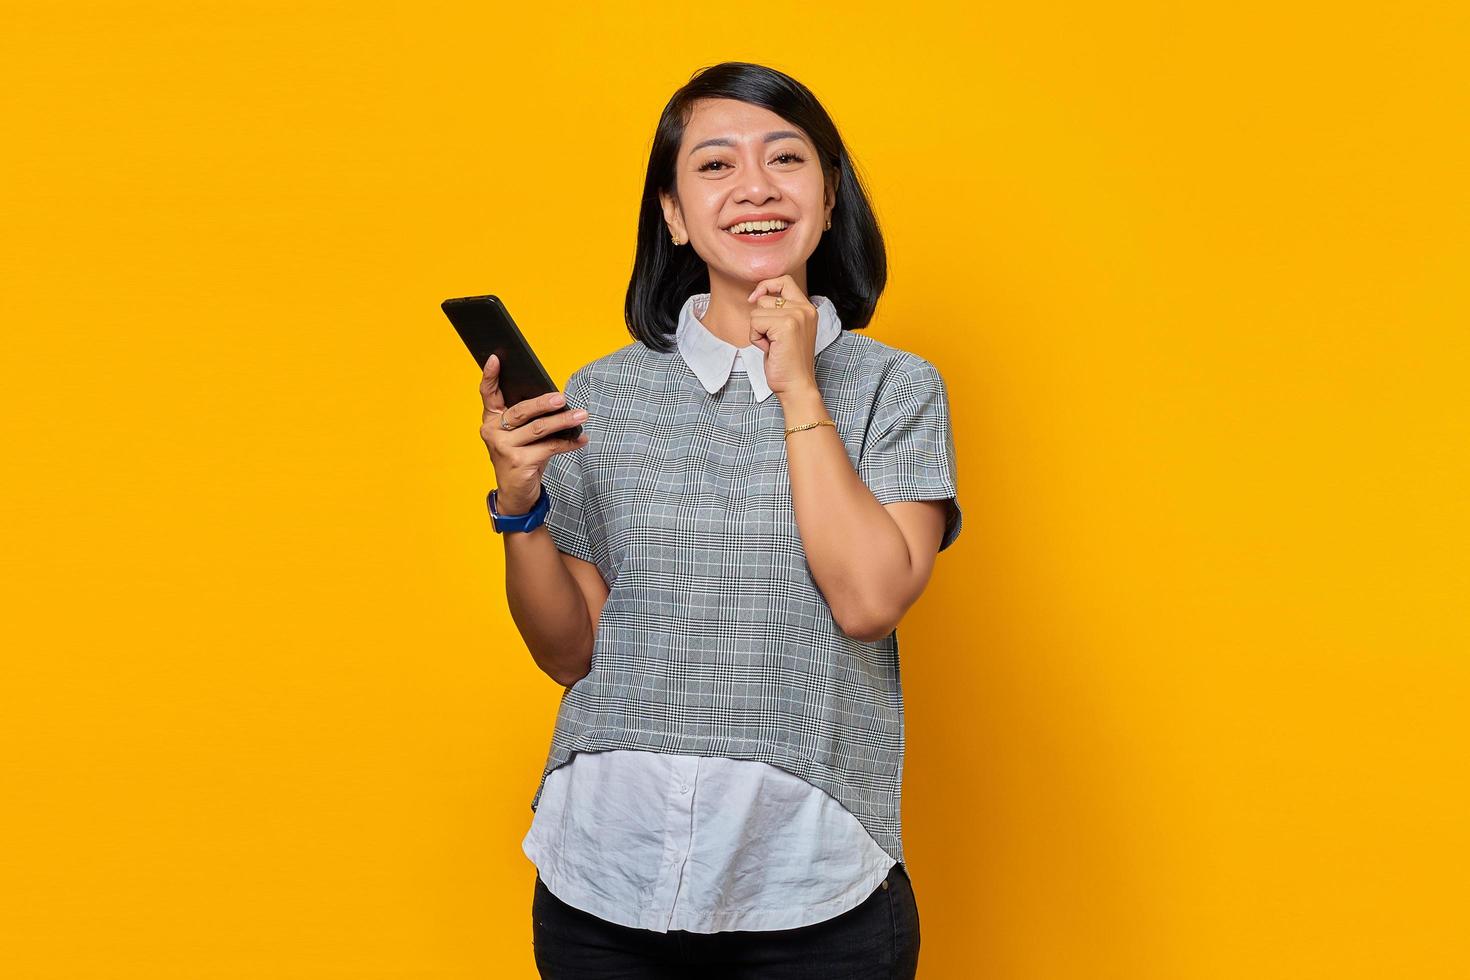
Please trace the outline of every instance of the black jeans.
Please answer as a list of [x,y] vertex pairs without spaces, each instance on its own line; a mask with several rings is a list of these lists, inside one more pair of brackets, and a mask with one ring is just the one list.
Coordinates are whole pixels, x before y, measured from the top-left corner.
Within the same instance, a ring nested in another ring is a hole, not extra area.
[[690,978],[701,980],[824,980],[835,977],[844,980],[912,980],[916,971],[920,943],[919,916],[911,883],[903,864],[895,864],[885,879],[861,905],[830,919],[795,929],[701,933],[675,930],[664,933],[614,924],[560,901],[537,876],[532,905],[533,942],[536,966],[543,980],[630,980]]

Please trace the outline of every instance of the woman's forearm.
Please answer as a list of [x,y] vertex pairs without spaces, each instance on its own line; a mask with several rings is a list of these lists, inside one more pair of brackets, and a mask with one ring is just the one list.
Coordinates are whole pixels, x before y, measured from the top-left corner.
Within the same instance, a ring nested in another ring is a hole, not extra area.
[[584,595],[566,566],[547,528],[543,525],[530,532],[504,533],[507,596],[510,612],[534,660],[543,671],[559,683],[569,686],[587,674],[591,661],[594,635]]
[[[787,461],[795,515],[812,575],[845,633],[868,642],[887,636],[902,614],[903,594],[911,577],[911,559],[907,542],[897,523],[862,481],[834,427],[822,425],[786,436]],[[819,391],[812,390],[780,395],[787,427],[829,418]]]

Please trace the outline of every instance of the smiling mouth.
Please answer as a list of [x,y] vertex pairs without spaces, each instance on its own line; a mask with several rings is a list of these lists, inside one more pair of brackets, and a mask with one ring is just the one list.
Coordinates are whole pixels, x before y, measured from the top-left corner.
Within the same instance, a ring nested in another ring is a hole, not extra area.
[[[756,238],[778,235],[789,229],[795,223],[786,221],[765,221],[767,222],[738,223],[725,230],[727,234],[731,234],[737,237]],[[764,225],[772,225],[776,227],[748,227],[753,224],[757,226]],[[734,229],[745,229],[739,231]]]

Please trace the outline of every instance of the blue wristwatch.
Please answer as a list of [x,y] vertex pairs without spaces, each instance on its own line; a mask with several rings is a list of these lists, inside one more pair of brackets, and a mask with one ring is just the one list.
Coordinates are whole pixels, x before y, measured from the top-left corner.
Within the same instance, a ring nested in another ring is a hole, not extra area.
[[490,492],[487,498],[487,504],[494,529],[496,533],[532,531],[543,524],[550,509],[550,496],[543,485],[540,497],[530,511],[522,515],[502,515],[497,512],[496,507],[498,489]]

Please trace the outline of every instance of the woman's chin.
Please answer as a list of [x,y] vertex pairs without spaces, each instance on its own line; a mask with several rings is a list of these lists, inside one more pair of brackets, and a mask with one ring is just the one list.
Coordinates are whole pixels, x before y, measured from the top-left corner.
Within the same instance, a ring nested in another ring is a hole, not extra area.
[[788,262],[776,261],[774,256],[771,260],[766,260],[746,262],[735,268],[730,270],[731,276],[745,282],[755,283],[763,280],[770,279],[793,273],[793,268]]

